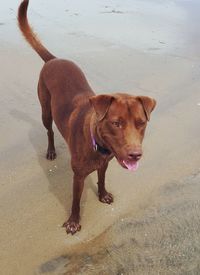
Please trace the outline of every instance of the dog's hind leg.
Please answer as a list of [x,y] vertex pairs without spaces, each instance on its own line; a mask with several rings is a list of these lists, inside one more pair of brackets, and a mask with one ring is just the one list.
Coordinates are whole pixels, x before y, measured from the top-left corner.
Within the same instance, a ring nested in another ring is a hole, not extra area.
[[47,150],[46,157],[48,160],[53,160],[56,158],[56,154],[54,142],[54,133],[52,128],[53,118],[52,120],[51,105],[51,98],[48,90],[42,82],[40,78],[40,80],[38,84],[38,95],[40,102],[42,110],[42,118],[43,124],[47,130],[48,142],[48,146]]

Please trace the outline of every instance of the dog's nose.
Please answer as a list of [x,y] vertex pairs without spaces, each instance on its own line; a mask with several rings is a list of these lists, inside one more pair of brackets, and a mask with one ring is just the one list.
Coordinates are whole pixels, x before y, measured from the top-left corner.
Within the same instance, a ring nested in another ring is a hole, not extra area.
[[142,151],[140,150],[136,151],[129,152],[128,157],[129,160],[133,160],[138,161],[142,156]]

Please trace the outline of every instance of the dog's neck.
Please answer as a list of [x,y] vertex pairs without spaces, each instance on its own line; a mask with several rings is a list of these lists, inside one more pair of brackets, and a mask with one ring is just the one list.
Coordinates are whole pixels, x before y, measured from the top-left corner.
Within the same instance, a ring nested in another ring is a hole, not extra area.
[[103,145],[100,145],[103,143],[99,141],[100,139],[98,137],[97,130],[97,126],[95,122],[95,125],[94,123],[92,128],[92,124],[92,122],[90,125],[90,133],[92,142],[93,150],[102,154],[103,155],[110,155],[111,153],[112,152]]

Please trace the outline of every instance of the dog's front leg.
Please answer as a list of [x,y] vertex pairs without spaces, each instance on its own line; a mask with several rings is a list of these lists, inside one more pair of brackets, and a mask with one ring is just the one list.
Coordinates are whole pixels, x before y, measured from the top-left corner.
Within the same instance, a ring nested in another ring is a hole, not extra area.
[[73,197],[72,208],[70,217],[63,225],[66,229],[67,234],[71,233],[72,235],[81,230],[81,225],[79,224],[80,218],[80,201],[84,185],[84,182],[85,176],[79,175],[78,176],[75,172],[73,182]]
[[106,162],[102,167],[97,170],[98,178],[98,191],[99,199],[101,202],[111,204],[113,202],[113,198],[112,194],[107,192],[105,188],[105,174],[108,166],[108,162]]

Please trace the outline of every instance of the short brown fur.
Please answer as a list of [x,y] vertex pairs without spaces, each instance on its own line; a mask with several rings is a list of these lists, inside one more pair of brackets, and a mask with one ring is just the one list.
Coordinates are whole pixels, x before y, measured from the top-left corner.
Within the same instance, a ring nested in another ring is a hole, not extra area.
[[[38,94],[42,110],[42,119],[48,135],[48,140],[47,159],[52,160],[56,158],[56,153],[54,143],[54,136],[52,128],[52,124],[53,120],[69,147],[71,154],[71,165],[74,173],[73,188],[73,200],[71,214],[68,220],[64,224],[67,233],[73,234],[81,229],[80,222],[80,201],[85,179],[90,173],[96,170],[98,175],[98,192],[100,201],[109,204],[113,202],[113,198],[112,194],[108,193],[105,188],[105,174],[110,160],[115,156],[122,167],[127,168],[124,162],[133,165],[142,157],[142,141],[144,136],[146,125],[152,111],[156,104],[155,100],[148,97],[140,96],[132,96],[127,94],[97,95],[92,90],[80,68],[71,61],[59,59],[52,55],[41,43],[30,27],[27,18],[27,9],[29,1],[25,0],[21,4],[18,11],[18,20],[19,26],[25,38],[45,62],[40,74],[38,86]],[[93,145],[94,141],[102,149],[95,150]]]

